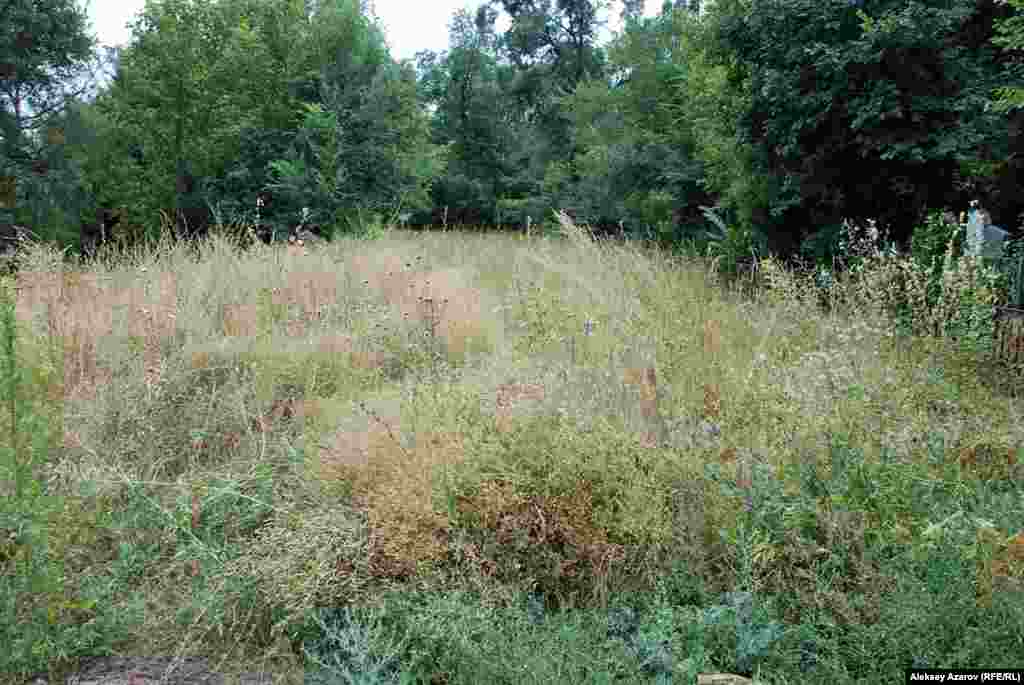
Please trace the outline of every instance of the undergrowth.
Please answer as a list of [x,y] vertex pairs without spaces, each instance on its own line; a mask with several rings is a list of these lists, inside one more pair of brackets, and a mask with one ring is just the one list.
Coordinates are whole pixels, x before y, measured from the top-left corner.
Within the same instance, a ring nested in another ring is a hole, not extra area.
[[[824,283],[789,271],[771,258],[758,262],[756,291],[722,287],[714,267],[692,256],[600,244],[563,215],[560,234],[527,241],[376,230],[376,240],[342,240],[312,249],[257,246],[243,254],[221,239],[204,244],[198,262],[179,245],[71,271],[45,247],[33,247],[2,295],[2,458],[0,671],[26,682],[32,673],[66,674],[84,657],[107,654],[206,656],[228,674],[264,668],[286,683],[695,682],[699,674],[734,673],[766,683],[889,682],[909,667],[991,667],[1024,652],[1024,510],[1021,495],[1019,403],[984,381],[993,335],[991,311],[1006,285],[956,248],[959,227],[928,219],[911,256],[891,255],[847,226],[856,265]],[[947,236],[940,269],[936,266],[937,236]]]

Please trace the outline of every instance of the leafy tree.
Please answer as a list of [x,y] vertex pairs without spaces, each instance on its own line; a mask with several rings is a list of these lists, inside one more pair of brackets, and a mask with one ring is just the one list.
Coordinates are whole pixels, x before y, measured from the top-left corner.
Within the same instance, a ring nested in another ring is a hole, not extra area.
[[[718,37],[721,23],[740,10],[722,0],[704,14],[676,11],[672,13],[675,40],[671,62],[678,67],[673,85],[678,97],[664,103],[678,130],[692,136],[695,158],[701,165],[703,176],[697,183],[717,199],[725,231],[718,236],[722,244],[731,245],[733,261],[750,259],[751,251],[762,257],[768,248],[778,251],[769,241],[769,202],[773,180],[761,154],[741,125],[742,119],[751,106],[751,66],[736,57]],[[692,204],[686,210],[695,219]],[[727,271],[735,265],[725,264]],[[704,215],[699,203],[696,209]]]
[[562,115],[554,99],[571,93],[586,77],[602,78],[604,70],[604,53],[596,44],[597,32],[601,25],[597,14],[606,4],[597,0],[560,0],[553,8],[550,0],[502,0],[502,6],[512,19],[511,26],[503,37],[504,50],[516,68],[514,79],[508,84],[510,93],[519,103],[521,108],[531,113],[530,120],[537,125],[537,133],[544,136],[548,152],[541,161],[543,165],[552,160],[570,158],[573,152],[568,143],[568,120]]
[[643,11],[643,0],[623,0],[623,7],[620,16],[623,22],[628,26],[629,22],[638,20],[642,17]]
[[7,0],[0,8],[0,101],[2,108],[4,154],[10,161],[26,161],[23,153],[16,148],[24,142],[22,135],[37,128],[37,124],[62,109],[68,99],[83,94],[91,84],[81,84],[75,92],[67,93],[63,89],[82,73],[92,56],[93,42],[85,32],[86,16],[83,10],[68,0]]
[[598,11],[607,5],[599,0],[559,0],[553,8],[549,0],[502,0],[502,6],[512,18],[512,25],[504,37],[509,55],[518,68],[525,70],[530,67],[547,66],[546,70],[566,92],[588,76],[599,76],[602,65],[600,52],[596,47],[596,36],[601,24],[597,17]]
[[1013,15],[995,22],[996,35],[991,42],[1004,48],[1006,74],[1003,86],[996,90],[992,110],[1006,115],[1009,132],[1007,139],[1008,153],[1001,159],[979,165],[992,181],[982,189],[990,194],[991,199],[986,206],[1003,209],[1001,221],[1005,227],[1018,228],[1024,227],[1024,204],[1021,200],[1020,193],[1021,182],[1024,177],[1024,156],[1020,153],[1024,145],[1024,60],[1021,52],[1024,47],[1024,17],[1020,12],[1024,5],[1020,0],[1005,0],[1014,11]]
[[574,152],[569,119],[557,99],[575,88],[581,77],[601,73],[604,57],[593,41],[598,26],[595,2],[528,2],[502,2],[512,18],[511,28],[500,36],[495,33],[496,9],[488,2],[474,14],[464,11],[457,13],[450,24],[450,49],[439,55],[428,51],[417,55],[421,95],[433,109],[432,135],[434,142],[448,146],[448,172],[434,186],[433,199],[435,207],[444,206],[450,219],[457,222],[520,223],[530,216],[536,221],[547,215],[558,181],[545,184],[544,177],[550,164],[553,177],[568,168],[570,186],[577,181],[569,163]]
[[415,72],[411,64],[399,65],[392,63],[380,69],[365,92],[365,99],[352,118],[353,127],[342,143],[349,152],[349,185],[344,196],[350,207],[378,212],[392,210],[396,213],[403,208],[416,209],[429,206],[429,191],[431,180],[443,172],[445,163],[444,151],[430,143],[429,120],[417,101]]
[[128,243],[144,240],[151,231],[147,227],[162,207],[155,193],[167,182],[167,175],[142,131],[129,122],[120,122],[108,114],[108,94],[102,94],[93,102],[78,102],[68,109],[60,124],[64,128],[66,140],[61,154],[80,174],[79,184],[85,200],[78,208],[79,231],[83,249],[95,234],[102,235],[105,223],[117,222],[117,231],[106,234],[106,238]]
[[494,223],[496,216],[496,199],[504,193],[503,179],[510,171],[507,162],[511,137],[509,123],[504,106],[499,75],[502,68],[498,61],[497,42],[494,25],[498,13],[485,4],[474,15],[464,10],[457,11],[449,26],[451,48],[442,55],[423,53],[419,55],[420,85],[424,98],[436,109],[433,121],[434,140],[448,146],[448,165],[446,175],[435,183],[432,195],[435,206],[451,207],[454,221]]
[[[1014,15],[997,22],[996,27],[997,36],[993,38],[992,42],[1009,50],[1024,50],[1024,15],[1014,13]],[[1024,106],[1024,87],[1017,85],[1000,87],[996,91],[996,95],[993,105],[997,111],[1010,111]],[[1017,10],[1024,10],[1024,0],[1006,0],[1004,1]],[[1018,70],[1018,81],[1021,79]]]
[[15,190],[15,208],[0,212],[0,224],[27,223],[44,239],[70,239],[76,229],[73,205],[77,198],[75,170],[63,164],[60,155],[62,133],[53,123],[72,100],[88,92],[94,84],[88,77],[92,61],[93,40],[86,34],[86,12],[68,0],[6,0],[0,7],[0,174]]
[[[17,219],[31,226],[39,237],[45,240],[52,239],[74,248],[80,248],[79,240],[82,224],[95,218],[97,209],[87,181],[88,170],[83,166],[80,151],[93,134],[83,113],[90,106],[85,102],[68,100],[60,112],[52,113],[45,121],[44,128],[48,132],[40,152],[47,167],[46,174],[30,176],[24,180],[26,201],[21,213],[24,219]],[[107,168],[98,171],[109,174],[111,169]]]
[[237,134],[237,108],[218,86],[224,83],[222,67],[217,64],[226,58],[224,48],[230,31],[225,13],[218,10],[212,0],[149,0],[133,26],[133,43],[122,52],[119,73],[101,107],[121,128],[133,131],[135,140],[142,141],[150,156],[153,180],[157,182],[148,210],[173,207],[177,231],[187,229],[188,219],[202,216],[205,204],[194,181],[221,167],[228,151],[214,142],[234,139]]
[[724,0],[712,6],[714,42],[745,67],[749,80],[744,86],[750,102],[730,115],[744,139],[751,141],[752,160],[767,169],[770,182],[760,195],[769,209],[771,238],[779,251],[789,255],[809,237],[815,227],[837,225],[843,217],[859,218],[878,217],[893,230],[893,236],[903,245],[927,208],[963,202],[955,187],[961,160],[976,158],[979,147],[986,156],[1006,153],[1005,123],[985,108],[986,95],[1001,76],[999,56],[986,45],[999,9],[991,0],[978,3],[972,0],[942,3],[898,0],[871,3],[872,17],[847,1]]
[[[100,177],[93,184],[106,195],[105,204],[125,207],[132,216],[126,223],[154,234],[160,210],[175,208],[180,223],[205,222],[212,206],[221,220],[248,218],[245,209],[254,210],[256,196],[270,180],[269,161],[278,158],[288,146],[287,134],[301,123],[295,92],[308,55],[299,48],[310,23],[302,0],[275,2],[265,0],[160,0],[150,3],[136,21],[134,43],[122,52],[115,81],[98,101],[98,115],[107,119],[102,128],[115,142],[111,149],[135,153],[131,159],[122,159],[122,168],[131,181],[113,188]],[[100,160],[108,156],[104,151],[92,151]],[[143,166],[136,157],[148,160]]]
[[631,17],[624,32],[608,47],[610,79],[588,80],[561,103],[571,113],[575,143],[580,152],[574,160],[579,182],[557,201],[596,224],[617,225],[621,220],[623,230],[652,231],[668,241],[682,237],[675,225],[678,219],[700,217],[698,206],[712,204],[711,198],[701,184],[704,169],[697,159],[693,134],[687,127],[680,127],[671,107],[684,105],[673,84],[685,74],[687,68],[679,55],[673,9],[667,6],[660,16],[646,19]]
[[271,163],[276,175],[270,189],[282,193],[288,203],[309,207],[316,213],[315,222],[336,224],[344,217],[381,212],[405,204],[424,205],[430,178],[440,171],[442,160],[429,141],[429,120],[418,104],[416,74],[411,65],[398,66],[390,58],[381,28],[366,16],[362,7],[352,0],[334,0],[320,4],[313,19],[313,37],[300,65],[296,91],[304,101],[304,123],[295,136],[288,158]]
[[[303,0],[276,2],[265,0],[220,0],[220,6],[228,15],[231,37],[225,46],[225,58],[219,62],[214,81],[215,87],[234,109],[235,130],[225,129],[223,164],[213,172],[205,187],[217,221],[256,221],[257,210],[266,238],[285,236],[294,224],[297,209],[307,205],[290,197],[274,197],[270,190],[276,179],[271,162],[285,158],[304,119],[301,95],[308,94],[316,100],[316,88],[309,85],[316,78],[315,57],[299,37],[306,35],[311,28],[309,12]],[[257,198],[263,200],[262,208],[256,206]]]
[[220,93],[230,93],[240,111],[250,113],[250,123],[258,122],[260,126],[283,130],[297,127],[303,118],[297,112],[301,86],[316,71],[310,64],[312,57],[303,37],[311,30],[311,23],[303,0],[218,0],[217,7],[225,13],[229,36],[225,41],[223,58],[216,63],[211,81]]

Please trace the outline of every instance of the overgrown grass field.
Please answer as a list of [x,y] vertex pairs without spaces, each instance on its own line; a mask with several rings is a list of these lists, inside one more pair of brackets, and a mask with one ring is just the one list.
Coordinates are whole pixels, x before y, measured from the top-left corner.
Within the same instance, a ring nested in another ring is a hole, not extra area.
[[[599,242],[563,217],[561,238],[393,231],[375,240],[340,239],[314,248],[261,246],[242,253],[221,237],[204,244],[198,258],[177,244],[75,268],[49,247],[32,248],[3,296],[0,539],[0,671],[23,683],[32,672],[68,673],[82,656],[107,654],[205,656],[228,675],[261,669],[288,683],[696,683],[698,674],[731,673],[774,684],[898,682],[907,666],[1024,667],[1024,521],[1021,403],[993,381],[1009,377],[935,330],[935,317],[951,321],[964,307],[923,309],[922,282],[904,261],[875,252],[830,291],[827,311],[818,288],[769,259],[760,261],[761,287],[752,296],[722,285],[708,261]],[[946,267],[946,292],[990,304],[970,259]]]

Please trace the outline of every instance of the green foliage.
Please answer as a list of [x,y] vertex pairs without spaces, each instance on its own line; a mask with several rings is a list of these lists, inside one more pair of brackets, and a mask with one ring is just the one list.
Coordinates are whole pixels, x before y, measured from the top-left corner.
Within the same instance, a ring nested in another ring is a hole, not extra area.
[[[672,682],[684,645],[681,634],[689,622],[686,610],[637,598],[626,598],[604,611],[559,612],[546,606],[545,597],[537,593],[518,592],[511,603],[496,606],[474,592],[456,590],[447,592],[420,592],[392,593],[380,607],[323,608],[311,615],[302,630],[302,650],[309,665],[311,682],[405,683],[410,682],[488,683],[555,682],[596,683],[627,682]],[[695,676],[705,664],[705,655],[686,660]]]
[[[1014,51],[1024,50],[1024,16],[1016,12],[1014,15],[996,22],[996,36],[992,38],[992,43]],[[1024,87],[1018,85],[1000,87],[995,90],[992,105],[994,110],[1000,112],[1007,112],[1024,107]],[[1024,10],[1024,0],[1004,0],[1016,10]],[[1018,70],[1018,82],[1020,78]]]
[[[210,204],[223,221],[256,221],[254,211],[257,196],[271,197],[268,191],[275,181],[271,162],[289,157],[289,148],[295,138],[295,129],[301,125],[307,113],[299,96],[305,74],[312,70],[314,57],[305,45],[296,43],[296,36],[309,29],[303,3],[254,3],[243,0],[220,0],[219,6],[227,15],[226,24],[231,36],[225,40],[224,57],[210,78],[218,92],[229,94],[224,103],[231,109],[232,127],[224,129],[223,149],[228,151],[207,185]],[[291,232],[297,212],[304,206],[316,206],[286,194],[275,198],[260,210],[259,222],[270,226],[276,238],[281,238]]]
[[352,235],[369,240],[375,240],[383,237],[387,233],[388,227],[384,225],[383,217],[379,213],[358,208],[349,216],[344,219],[346,230]]
[[821,227],[802,241],[800,248],[801,256],[808,259],[815,264],[825,268],[832,268],[842,252],[841,246],[844,238],[844,223],[834,223]]
[[635,192],[626,198],[624,205],[635,220],[639,220],[642,224],[660,231],[671,226],[675,202],[673,197],[668,192]]
[[337,120],[333,114],[325,112],[321,106],[307,103],[302,106],[306,111],[304,122],[288,158],[273,160],[268,165],[273,178],[267,185],[281,205],[279,211],[296,211],[302,207],[323,207],[325,211],[332,211],[338,205],[337,190]]
[[[108,114],[121,122],[131,121],[135,140],[142,143],[151,157],[150,163],[157,175],[162,209],[182,206],[184,190],[178,187],[177,179],[188,164],[200,179],[221,166],[233,151],[214,141],[233,141],[239,123],[221,89],[229,80],[222,75],[226,65],[225,47],[230,33],[224,12],[211,0],[196,3],[177,0],[163,0],[148,4],[133,26],[133,43],[122,53],[119,74],[106,101]],[[235,71],[237,82],[246,81]]]
[[407,648],[408,637],[392,640],[381,612],[372,610],[347,609],[319,610],[312,618],[317,634],[316,638],[305,641],[302,648],[304,655],[312,667],[312,673],[307,674],[307,682],[325,685],[341,681],[362,683],[366,685],[394,682],[405,682],[398,677],[401,656]]
[[93,42],[87,33],[87,14],[77,3],[66,0],[49,0],[44,3],[27,0],[9,0],[0,11],[0,60],[4,81],[0,127],[3,131],[0,159],[5,165],[16,165],[22,173],[27,173],[35,151],[33,141],[41,132],[41,127],[52,114],[61,111],[67,99],[63,88],[68,81],[82,75],[83,69],[92,56]]
[[498,65],[494,23],[497,12],[483,5],[474,16],[464,10],[456,11],[449,28],[450,50],[440,56],[423,52],[419,56],[419,86],[425,101],[437,107],[432,126],[433,141],[447,146],[447,172],[435,181],[432,190],[433,206],[447,206],[458,221],[494,222],[497,202],[509,185],[507,178],[515,172],[508,157],[513,144],[512,128],[503,108],[504,95],[499,79],[503,68]]
[[303,120],[293,139],[288,157],[270,162],[276,176],[268,188],[279,193],[286,208],[310,207],[314,223],[331,223],[335,217],[355,211],[383,212],[404,203],[416,208],[425,206],[429,181],[443,170],[443,155],[429,143],[429,125],[416,100],[416,83],[412,69],[391,64],[381,30],[363,15],[359,3],[345,1],[319,7],[313,44],[305,58],[306,101],[301,105]]
[[914,229],[911,240],[910,254],[920,267],[928,276],[928,307],[935,306],[943,286],[941,282],[947,253],[952,241],[951,257],[954,263],[963,256],[966,242],[965,226],[950,222],[942,212],[933,211],[928,216],[925,222]]
[[748,266],[755,260],[768,254],[765,240],[754,230],[741,228],[737,223],[727,224],[712,208],[700,207],[706,217],[715,229],[706,233],[703,240],[698,241],[698,245],[705,244],[707,255],[717,260],[717,269],[727,283],[732,282],[739,276],[744,265]]
[[[715,33],[718,21],[712,13],[705,19],[696,18],[689,13],[674,13],[680,44],[678,61],[686,65],[684,72],[674,79],[674,85],[679,94],[679,103],[665,105],[674,113],[676,125],[693,132],[696,156],[703,164],[703,178],[700,182],[716,194],[722,207],[736,213],[739,231],[763,230],[763,209],[769,205],[769,175],[757,156],[747,136],[739,131],[741,118],[751,107],[751,68],[743,62],[723,53]],[[711,11],[724,13],[727,3],[720,8],[717,2]]]
[[549,215],[550,207],[544,198],[535,196],[522,199],[504,198],[499,198],[496,209],[498,222],[504,225],[513,225],[518,230],[525,230],[528,220],[532,232],[536,234],[545,216]]
[[989,351],[994,334],[994,307],[1007,288],[1008,279],[996,269],[991,269],[984,259],[977,260],[973,267],[963,258],[966,244],[966,224],[957,225],[949,215],[932,212],[924,225],[915,228],[911,246],[911,254],[927,282],[923,311],[914,313],[917,318],[928,318],[934,326],[933,332],[959,340],[966,350]]
[[724,639],[721,647],[725,652],[730,646],[734,650],[735,660],[730,669],[741,673],[751,673],[759,660],[772,653],[772,649],[785,632],[784,626],[768,618],[767,613],[756,597],[749,592],[735,592],[726,594],[726,604],[715,605],[704,610],[702,620],[711,634],[709,641],[712,645],[716,645],[716,639]]
[[[604,53],[596,44],[598,25],[597,10],[601,3],[593,0],[567,0],[554,4],[532,0],[502,0],[502,7],[514,20],[504,39],[505,46],[514,64],[522,71],[534,71],[534,76],[520,93],[536,104],[542,104],[553,92],[569,93],[587,77],[596,77],[602,74],[604,65]],[[545,128],[551,133],[558,125],[553,117],[544,121]],[[548,116],[557,115],[549,109]]]
[[416,100],[415,76],[411,67],[389,65],[376,74],[355,117],[355,139],[343,139],[350,171],[345,187],[349,206],[366,206],[377,211],[390,210],[401,204],[410,209],[427,206],[427,194],[431,180],[443,173],[446,158],[443,150],[429,143],[429,122]]
[[403,203],[424,206],[429,180],[443,169],[443,156],[426,144],[428,122],[415,101],[415,85],[410,73],[392,67],[380,28],[364,16],[360,2],[321,3],[315,22],[309,23],[301,3],[254,3],[241,0],[209,0],[184,7],[171,0],[149,5],[135,25],[135,41],[122,52],[118,75],[112,87],[100,97],[90,122],[97,134],[94,144],[77,150],[97,207],[124,207],[121,227],[142,224],[155,230],[160,213],[185,201],[176,191],[176,179],[186,167],[205,182],[195,201],[208,202],[222,220],[251,220],[257,193],[278,191],[264,215],[277,234],[290,227],[300,207],[310,207],[314,223],[331,224],[340,211],[362,206],[378,211]]
[[[893,227],[894,237],[902,243],[923,213],[925,197],[915,189],[923,185],[951,188],[955,168],[950,159],[974,157],[981,146],[998,155],[1005,147],[1004,123],[984,109],[986,88],[997,81],[1002,70],[993,52],[974,48],[972,42],[984,30],[976,3],[964,0],[940,9],[898,2],[873,5],[871,18],[844,0],[825,2],[753,3],[732,0],[712,6],[707,54],[724,54],[725,65],[717,67],[719,75],[712,88],[689,87],[710,101],[729,84],[747,95],[731,109],[700,108],[725,120],[723,139],[745,141],[757,152],[746,158],[763,168],[766,187],[744,183],[739,172],[729,176],[749,192],[750,208],[766,210],[777,227],[772,239],[798,245],[816,225],[835,223],[842,217],[876,217]],[[719,156],[725,160],[744,157],[725,148]],[[713,115],[703,119],[714,126]]]
[[[1022,606],[1015,593],[1007,593],[1006,600],[987,607],[977,601],[977,560],[973,559],[978,523],[960,513],[938,523],[909,559],[901,564],[904,568],[897,590],[883,605],[877,625],[853,625],[840,636],[839,648],[845,656],[846,666],[866,678],[879,679],[909,665],[939,668],[960,664],[980,669],[986,652],[1008,648],[1022,637],[1019,622]],[[967,626],[996,625],[1014,626],[1007,630],[981,633]],[[907,636],[896,645],[885,645],[885,635],[899,634]]]
[[226,225],[232,222],[268,225],[277,239],[285,239],[294,224],[296,211],[309,204],[302,204],[293,196],[275,197],[269,205],[257,206],[257,198],[270,196],[266,191],[276,180],[274,162],[283,161],[286,166],[280,168],[286,173],[276,178],[291,184],[294,176],[289,174],[289,144],[293,136],[290,132],[278,129],[266,129],[250,126],[241,131],[239,159],[226,168],[224,175],[208,184],[212,208],[215,221]]
[[[294,99],[287,89],[288,59],[293,48],[289,44],[288,34],[303,17],[295,2],[267,3],[245,0],[219,0],[218,9],[224,13],[224,27],[227,34],[224,38],[223,58],[211,69],[210,84],[214,90],[234,95],[225,104],[231,110],[224,112],[233,127],[222,130],[224,134],[241,134],[248,120],[255,120],[270,128],[288,127],[295,122]],[[231,141],[218,139],[217,146],[230,149]],[[245,143],[243,139],[235,141],[236,145]]]
[[43,472],[44,463],[55,453],[62,436],[61,408],[48,407],[41,397],[52,376],[24,366],[32,358],[22,346],[14,313],[14,289],[6,280],[0,285],[0,395],[4,398],[0,420],[0,486],[6,491],[0,502],[0,612],[6,619],[0,622],[0,637],[7,646],[0,658],[0,672],[7,674],[28,674],[49,668],[57,658],[89,654],[108,645],[122,631],[123,621],[105,611],[105,595],[103,587],[68,580],[82,570],[76,567],[75,549],[97,543],[102,514],[84,511],[75,499],[51,496]]
[[[598,19],[596,12],[599,4],[588,0],[580,0],[555,4],[536,2],[501,2],[503,8],[514,19],[500,42],[512,64],[489,69],[500,88],[500,102],[485,90],[495,91],[492,85],[485,85],[481,102],[488,103],[492,111],[487,120],[504,120],[490,140],[502,141],[495,151],[505,163],[500,167],[492,163],[491,183],[495,198],[542,200],[549,207],[580,208],[570,197],[554,197],[541,186],[550,164],[573,164],[578,150],[574,142],[572,121],[559,101],[589,78],[604,78],[605,58],[602,50],[596,46]],[[478,25],[490,32],[494,20],[487,14]],[[487,64],[472,57],[474,63]]]
[[1024,304],[1024,238],[1018,237],[1007,241],[1004,245],[1003,258],[999,263],[1000,271],[1005,275],[1006,295],[1006,305],[1020,309]]
[[62,103],[61,110],[45,118],[36,118],[35,127],[47,132],[40,142],[32,144],[31,155],[46,168],[43,173],[30,173],[14,164],[9,167],[17,179],[17,194],[12,223],[31,227],[36,237],[43,241],[55,241],[61,245],[74,245],[78,239],[80,215],[88,203],[87,195],[82,186],[82,171],[80,166],[68,156],[66,139],[75,135],[74,108],[75,102],[69,99]]
[[578,151],[575,160],[576,177],[562,200],[596,224],[613,225],[623,222],[623,228],[652,234],[663,242],[676,242],[680,237],[677,215],[682,208],[712,201],[701,184],[703,167],[695,158],[694,140],[689,127],[679,126],[671,110],[681,102],[673,83],[687,71],[681,60],[671,11],[660,16],[630,22],[625,32],[615,38],[609,47],[609,72],[618,76],[628,70],[629,76],[613,80],[595,79],[584,82],[560,102],[571,117]]
[[[74,243],[78,228],[78,214],[83,200],[78,181],[78,170],[66,162],[61,144],[49,139],[49,130],[70,103],[91,86],[82,78],[92,56],[93,41],[87,34],[87,15],[76,3],[65,0],[51,0],[45,3],[10,0],[0,11],[0,71],[3,87],[0,99],[0,175],[14,179],[16,186],[15,207],[0,209],[0,225],[12,223],[26,225],[42,240],[58,240],[62,244]],[[74,89],[66,87],[71,79],[79,79]]]
[[32,233],[42,241],[56,241],[62,245],[75,245],[78,239],[81,213],[86,205],[87,199],[82,191],[79,170],[71,165],[59,149],[51,149],[48,154],[48,171],[45,177],[33,174],[20,177],[18,185],[18,203],[13,216],[13,223],[32,227]]

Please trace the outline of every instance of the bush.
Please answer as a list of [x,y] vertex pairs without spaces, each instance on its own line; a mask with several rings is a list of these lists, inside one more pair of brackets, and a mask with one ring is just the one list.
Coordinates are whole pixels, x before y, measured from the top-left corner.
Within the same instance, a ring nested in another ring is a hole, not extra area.
[[768,253],[766,241],[764,237],[750,230],[741,228],[734,224],[728,224],[714,212],[715,208],[700,207],[706,217],[715,226],[715,231],[708,231],[705,236],[707,242],[707,253],[716,260],[717,269],[727,284],[732,283],[740,276],[753,261]]
[[965,227],[958,223],[952,213],[934,211],[929,213],[924,224],[915,228],[912,234],[910,252],[911,256],[928,275],[927,303],[929,307],[934,307],[940,295],[944,261],[947,250],[952,242],[951,258],[955,264],[965,253],[966,239]]
[[994,332],[994,308],[1005,280],[979,260],[964,254],[965,232],[948,213],[932,213],[923,225],[912,231],[911,256],[903,256],[893,251],[867,250],[863,263],[851,269],[851,274],[861,276],[861,283],[856,288],[860,302],[875,310],[885,311],[901,332],[924,336],[942,337],[959,341],[962,351],[983,352],[990,349]]

